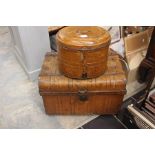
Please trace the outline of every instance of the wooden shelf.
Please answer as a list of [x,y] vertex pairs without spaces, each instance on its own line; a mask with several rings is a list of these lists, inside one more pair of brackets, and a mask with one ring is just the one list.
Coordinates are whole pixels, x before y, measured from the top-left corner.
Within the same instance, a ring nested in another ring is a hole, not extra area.
[[57,32],[64,27],[66,26],[49,26],[48,29],[49,34],[53,34]]

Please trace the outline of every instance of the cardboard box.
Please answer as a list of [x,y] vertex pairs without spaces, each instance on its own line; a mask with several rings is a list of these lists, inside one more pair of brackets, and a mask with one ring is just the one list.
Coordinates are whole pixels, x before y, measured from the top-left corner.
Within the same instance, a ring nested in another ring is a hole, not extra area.
[[146,50],[148,48],[149,42],[150,38],[149,40],[149,34],[147,29],[146,31],[131,35],[124,38],[125,47],[125,51],[126,55],[131,54],[129,53],[134,53],[140,51]]
[[140,64],[145,57],[145,56],[147,52],[147,50],[143,50],[141,51],[129,54],[126,56],[127,61],[129,68],[128,79],[128,83],[130,83],[136,81],[137,81],[138,77],[138,69]]
[[129,68],[128,79],[128,83],[131,83],[137,81],[138,77],[138,69],[140,64],[145,57],[147,52],[148,44],[149,46],[150,37],[147,29],[146,31],[131,35],[124,38],[125,48],[125,55]]

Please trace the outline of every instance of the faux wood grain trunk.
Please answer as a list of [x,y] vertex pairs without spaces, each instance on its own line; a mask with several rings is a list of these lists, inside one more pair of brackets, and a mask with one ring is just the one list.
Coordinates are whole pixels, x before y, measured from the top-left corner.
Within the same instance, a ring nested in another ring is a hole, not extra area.
[[45,58],[39,78],[39,88],[40,94],[43,98],[44,104],[45,109],[47,114],[63,114],[67,115],[72,114],[116,114],[120,108],[124,95],[126,91],[126,78],[124,70],[122,65],[117,55],[109,56],[108,62],[108,66],[105,74],[97,78],[84,80],[71,79],[61,74],[58,69],[58,61],[57,55],[51,54],[53,53],[48,53]]
[[91,27],[85,26],[81,27],[75,26],[71,26],[73,27],[66,27],[60,30],[57,34],[57,38],[59,70],[61,71],[61,73],[68,77],[72,78],[81,79],[94,78],[99,76],[104,73],[107,67],[107,59],[110,41],[111,41],[110,35],[107,31],[100,27]]

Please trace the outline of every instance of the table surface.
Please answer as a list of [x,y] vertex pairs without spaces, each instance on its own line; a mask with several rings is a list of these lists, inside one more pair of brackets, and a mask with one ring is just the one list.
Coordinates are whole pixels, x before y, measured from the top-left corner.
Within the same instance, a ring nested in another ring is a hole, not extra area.
[[60,29],[64,27],[65,26],[48,26],[48,32],[58,31]]

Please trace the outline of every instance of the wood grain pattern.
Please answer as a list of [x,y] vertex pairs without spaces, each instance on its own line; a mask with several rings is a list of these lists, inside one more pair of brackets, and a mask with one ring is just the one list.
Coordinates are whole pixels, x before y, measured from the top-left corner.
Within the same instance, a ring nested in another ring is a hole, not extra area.
[[62,74],[66,75],[67,77],[81,79],[92,78],[97,77],[104,73],[107,67],[107,59],[110,41],[111,40],[110,36],[108,32],[102,28],[98,27],[80,27],[74,26],[76,27],[67,27],[60,30],[57,35],[58,54],[59,68]]
[[[105,74],[97,78],[84,80],[72,79],[68,78],[60,73],[58,67],[58,59],[56,54],[48,53],[45,57],[41,72],[39,76],[39,88],[40,94],[43,98],[45,109],[47,114],[67,114],[65,115],[74,114],[113,114],[117,113],[122,103],[123,98],[126,91],[126,78],[124,70],[122,65],[119,59],[119,56],[115,54],[108,57],[108,66]],[[85,90],[87,90],[86,91],[87,100],[80,100],[79,91]]]

